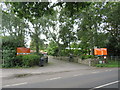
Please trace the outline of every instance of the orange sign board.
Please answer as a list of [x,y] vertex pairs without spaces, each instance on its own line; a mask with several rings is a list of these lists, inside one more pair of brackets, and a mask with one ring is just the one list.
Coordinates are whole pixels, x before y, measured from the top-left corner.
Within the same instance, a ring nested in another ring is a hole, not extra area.
[[17,50],[17,55],[25,55],[30,54],[30,48],[18,47]]
[[107,48],[95,48],[94,51],[94,55],[107,55]]

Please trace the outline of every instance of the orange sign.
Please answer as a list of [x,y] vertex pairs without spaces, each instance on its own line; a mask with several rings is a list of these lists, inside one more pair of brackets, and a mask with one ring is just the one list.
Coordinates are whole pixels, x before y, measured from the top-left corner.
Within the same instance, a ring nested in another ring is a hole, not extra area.
[[18,47],[17,50],[17,55],[25,55],[30,54],[30,48]]
[[107,55],[107,48],[95,48],[94,51],[94,55]]

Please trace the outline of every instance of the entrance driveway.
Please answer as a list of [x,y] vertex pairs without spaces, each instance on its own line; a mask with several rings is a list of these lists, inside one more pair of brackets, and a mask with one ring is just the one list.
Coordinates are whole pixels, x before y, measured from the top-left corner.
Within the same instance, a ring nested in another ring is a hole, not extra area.
[[45,73],[43,74],[48,73],[52,73],[63,72],[70,71],[81,70],[88,69],[92,69],[95,67],[92,67],[85,65],[80,64],[66,61],[56,60],[51,57],[49,57],[49,61],[47,62],[50,62],[43,67],[35,66],[37,67],[27,68],[23,68],[15,69],[17,68],[12,69],[14,68],[10,69],[2,69],[2,76],[0,76],[4,78],[7,77],[8,78],[9,77],[13,77],[14,75],[25,74],[41,74]]

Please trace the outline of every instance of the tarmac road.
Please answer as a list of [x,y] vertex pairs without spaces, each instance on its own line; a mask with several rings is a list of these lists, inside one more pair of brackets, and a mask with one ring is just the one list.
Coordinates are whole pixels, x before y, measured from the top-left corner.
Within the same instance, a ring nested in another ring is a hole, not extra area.
[[61,89],[67,88],[65,89],[69,88],[69,89],[70,90],[70,88],[82,89],[87,88],[93,90],[99,88],[115,88],[111,90],[114,90],[116,87],[116,90],[118,90],[118,82],[119,84],[118,75],[118,68],[95,68],[84,65],[74,63],[70,63],[68,62],[50,59],[50,61],[48,62],[52,63],[49,67],[49,65],[45,67],[40,68],[26,69],[22,69],[20,72],[20,69],[16,70],[18,69],[12,70],[14,69],[3,69],[4,72],[7,73],[6,71],[11,70],[11,75],[20,74],[25,74],[26,71],[26,75],[25,75],[21,77],[8,77],[4,78],[3,76],[3,80],[2,84],[3,90],[15,90],[12,88],[23,88],[23,90],[26,88],[38,88],[38,90],[42,90],[40,88],[44,88],[43,90],[45,90],[45,88],[54,88],[56,90],[55,88],[63,88]]
[[[91,89],[102,88],[118,88],[118,82],[119,84],[118,77],[118,69],[114,69],[116,68],[112,69],[102,69],[101,71],[101,69],[93,71],[94,70],[90,70],[86,72],[81,73],[81,71],[67,72],[59,73],[58,75],[58,73],[53,75],[47,76],[49,77],[41,76],[42,77],[38,76],[40,75],[31,77],[31,80],[29,80],[29,79],[22,82],[22,81],[18,83],[11,84],[5,85],[3,85],[3,88],[87,88]],[[42,79],[40,78],[45,77]],[[35,78],[36,77],[38,78]]]

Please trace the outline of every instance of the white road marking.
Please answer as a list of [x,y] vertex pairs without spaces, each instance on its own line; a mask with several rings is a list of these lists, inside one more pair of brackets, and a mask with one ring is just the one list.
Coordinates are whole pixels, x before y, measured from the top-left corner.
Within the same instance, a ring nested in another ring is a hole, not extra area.
[[96,72],[91,72],[94,73],[99,73],[99,71],[94,71]]
[[84,74],[77,74],[73,76],[79,76]]
[[94,89],[100,88],[113,84],[118,83],[120,81],[116,81],[102,85],[92,88]]
[[21,83],[8,85],[2,86],[4,87],[15,86],[26,84],[28,83],[26,82],[22,83]]
[[46,80],[54,80],[62,78],[63,77],[55,77],[57,78],[52,78]]

